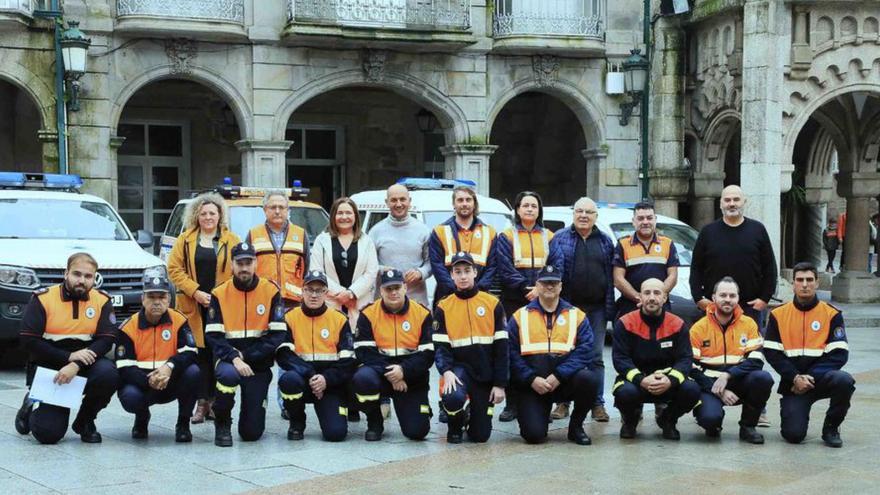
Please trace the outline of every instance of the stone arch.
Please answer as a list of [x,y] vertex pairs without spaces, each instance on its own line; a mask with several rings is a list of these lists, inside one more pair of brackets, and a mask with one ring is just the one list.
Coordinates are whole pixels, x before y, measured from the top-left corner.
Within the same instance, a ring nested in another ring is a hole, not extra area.
[[55,106],[55,99],[54,90],[49,86],[40,78],[20,65],[18,64],[10,64],[0,67],[0,79],[4,80],[15,86],[28,95],[40,114],[41,120],[40,125],[41,129],[46,129],[50,126],[54,129],[56,120],[54,112]]
[[487,139],[498,115],[507,103],[518,95],[528,92],[536,92],[548,94],[561,100],[577,117],[581,127],[588,146],[595,149],[605,143],[604,114],[591,98],[574,85],[565,81],[559,81],[553,86],[543,86],[530,78],[520,80],[504,91],[500,92],[496,98],[490,102],[489,111],[486,118],[486,135]]
[[822,46],[824,44],[833,41],[835,38],[835,30],[834,23],[831,18],[824,16],[817,21],[813,36],[813,40],[816,47]]
[[148,70],[137,76],[122,88],[114,99],[111,110],[111,135],[115,135],[119,121],[126,104],[135,93],[147,85],[156,82],[169,79],[178,79],[192,81],[203,85],[218,93],[229,105],[235,115],[236,120],[241,131],[241,139],[248,139],[254,136],[252,112],[248,103],[244,97],[233,84],[212,70],[201,67],[192,67],[190,73],[173,73],[171,65],[161,65]]
[[293,114],[300,106],[318,95],[346,87],[364,87],[388,90],[422,105],[433,113],[440,123],[446,134],[446,142],[451,144],[468,143],[471,137],[465,113],[458,105],[440,90],[417,78],[403,73],[385,72],[380,81],[371,81],[366,79],[362,70],[348,70],[334,73],[313,80],[294,91],[276,110],[272,139],[283,140],[288,123]]
[[740,129],[742,119],[740,113],[735,110],[729,108],[719,111],[711,120],[703,134],[703,143],[700,162],[698,166],[698,172],[707,173],[723,173],[728,147]]
[[840,26],[840,33],[841,37],[853,37],[857,35],[858,29],[858,23],[854,17],[850,16],[847,16],[842,19]]
[[866,36],[872,36],[876,37],[880,32],[880,23],[878,23],[878,19],[874,17],[868,17],[864,20],[863,33]]

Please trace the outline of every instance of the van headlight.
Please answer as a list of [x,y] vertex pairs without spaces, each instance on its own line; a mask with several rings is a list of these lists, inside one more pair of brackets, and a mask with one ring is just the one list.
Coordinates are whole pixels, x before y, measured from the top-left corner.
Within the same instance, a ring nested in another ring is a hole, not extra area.
[[37,289],[40,285],[40,281],[36,274],[33,270],[27,268],[7,265],[0,265],[0,285],[16,288],[27,289]]

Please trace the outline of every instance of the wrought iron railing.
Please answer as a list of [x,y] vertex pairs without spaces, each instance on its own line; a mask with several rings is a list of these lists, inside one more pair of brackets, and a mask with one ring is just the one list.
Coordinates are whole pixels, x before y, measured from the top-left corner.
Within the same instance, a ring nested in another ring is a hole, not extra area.
[[226,22],[244,24],[244,0],[117,0],[117,15],[121,17],[133,15],[141,15],[161,17],[184,18]]
[[588,38],[603,39],[605,29],[605,0],[496,0],[494,5],[493,30],[495,37],[518,35],[578,36]]
[[429,30],[433,29],[454,30],[466,30],[470,28],[470,0],[288,0],[289,18],[292,22],[304,22],[327,23],[345,26]]

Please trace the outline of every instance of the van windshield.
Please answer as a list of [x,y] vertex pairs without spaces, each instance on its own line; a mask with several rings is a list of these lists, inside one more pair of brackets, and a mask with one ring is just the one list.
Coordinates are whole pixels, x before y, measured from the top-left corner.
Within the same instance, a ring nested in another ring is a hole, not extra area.
[[[692,261],[693,249],[697,238],[698,232],[690,226],[684,225],[661,223],[657,222],[657,231],[659,235],[663,235],[670,238],[673,242],[677,252],[681,266],[690,266]],[[631,223],[618,223],[610,225],[616,239],[633,233],[634,229]]]
[[119,217],[109,205],[102,203],[73,200],[4,198],[0,200],[0,237],[10,239],[76,239],[129,241],[131,237]]
[[[289,218],[292,223],[305,229],[311,242],[322,232],[324,232],[329,222],[329,218],[322,208],[303,208],[291,207],[289,211]],[[265,223],[266,217],[263,209],[259,206],[232,206],[230,211],[231,229],[244,241],[250,229],[257,225]]]
[[[490,225],[499,233],[500,233],[512,225],[512,221],[510,215],[499,213],[481,212],[479,218],[484,222]],[[446,211],[427,211],[423,212],[425,224],[431,228],[444,222],[450,218],[453,214],[452,210]]]

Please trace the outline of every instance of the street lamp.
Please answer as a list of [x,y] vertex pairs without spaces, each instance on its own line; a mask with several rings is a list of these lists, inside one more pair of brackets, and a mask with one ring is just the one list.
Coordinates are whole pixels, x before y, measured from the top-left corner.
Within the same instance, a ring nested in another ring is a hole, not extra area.
[[71,96],[69,107],[70,111],[75,112],[80,110],[79,100],[78,96],[80,84],[79,80],[86,71],[86,61],[89,47],[91,42],[78,27],[79,21],[68,21],[68,28],[62,32],[60,39],[61,48],[65,73],[65,80],[69,83]]
[[438,123],[436,117],[429,111],[423,108],[416,114],[417,125],[420,131],[425,134],[433,132],[437,127]]
[[646,86],[649,64],[647,59],[640,54],[640,49],[633,49],[630,56],[623,63],[625,93],[630,97],[630,101],[625,101],[620,104],[621,111],[620,126],[627,126],[629,119],[632,114],[634,108],[639,105]]

